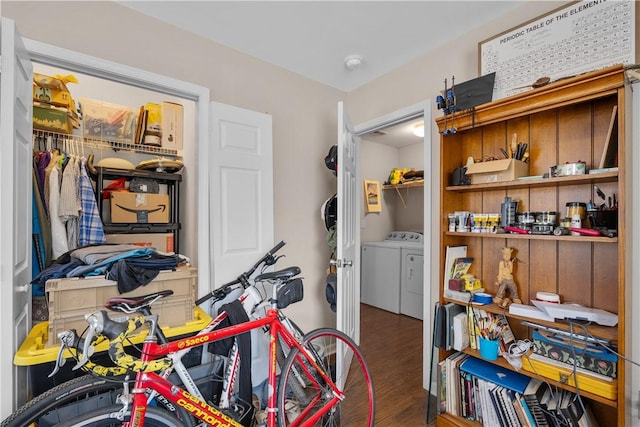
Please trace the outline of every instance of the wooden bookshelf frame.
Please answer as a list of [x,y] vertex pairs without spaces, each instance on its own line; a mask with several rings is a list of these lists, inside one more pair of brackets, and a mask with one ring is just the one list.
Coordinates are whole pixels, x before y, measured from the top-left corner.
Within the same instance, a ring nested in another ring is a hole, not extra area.
[[[625,250],[627,243],[625,220],[625,82],[623,66],[615,66],[553,83],[544,87],[478,106],[472,111],[455,113],[456,134],[443,136],[444,116],[435,119],[440,133],[441,204],[440,221],[440,265],[444,266],[445,248],[450,245],[468,245],[468,256],[475,258],[470,273],[481,279],[486,292],[496,294],[495,282],[501,247],[514,247],[517,260],[514,277],[524,303],[528,304],[539,291],[559,293],[564,303],[570,301],[616,313],[619,319],[617,327],[590,326],[590,333],[616,342],[619,354],[627,351],[625,300],[629,292],[625,276]],[[498,212],[506,195],[520,201],[519,211],[557,211],[559,218],[564,217],[566,202],[596,200],[593,188],[594,182],[608,194],[615,193],[619,201],[617,238],[602,237],[468,233],[449,232],[447,214],[459,210],[482,213]],[[451,171],[465,164],[468,158],[481,159],[485,156],[500,158],[500,148],[507,149],[513,133],[530,147],[530,179],[496,183],[459,186],[449,186]],[[617,147],[618,169],[597,173],[569,177],[541,178],[550,166],[582,160],[590,170],[598,167],[610,126],[612,107],[617,105]],[[595,394],[581,391],[583,398],[590,403],[600,424],[624,426],[628,410],[625,397],[625,383],[629,374],[621,359],[618,364],[617,400],[606,399]],[[439,426],[480,425],[449,414],[439,414],[437,421]],[[523,317],[509,315],[516,338],[530,338],[531,330],[519,322]],[[440,302],[465,303],[445,298],[442,290],[445,270],[441,267],[439,284]],[[528,321],[566,329],[561,322]],[[481,307],[497,313],[504,313],[500,307],[490,305]],[[440,350],[438,361],[445,358],[451,353]],[[500,357],[497,364],[506,364]],[[534,378],[532,373],[520,371]]]

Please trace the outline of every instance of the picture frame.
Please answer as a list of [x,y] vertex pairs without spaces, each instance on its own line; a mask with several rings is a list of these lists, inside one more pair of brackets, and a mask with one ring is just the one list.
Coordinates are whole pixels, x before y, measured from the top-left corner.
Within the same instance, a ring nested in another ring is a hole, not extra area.
[[380,182],[375,180],[364,180],[364,184],[365,204],[367,212],[381,212],[382,208],[381,201]]
[[[553,82],[617,64],[629,65],[633,64],[636,50],[634,33],[637,10],[636,2],[594,2],[575,0],[493,36],[478,43],[478,71],[480,76],[496,71],[493,96],[494,100],[518,94],[535,88],[534,83],[546,78]],[[589,42],[594,39],[593,34],[598,34],[598,42],[595,50]]]

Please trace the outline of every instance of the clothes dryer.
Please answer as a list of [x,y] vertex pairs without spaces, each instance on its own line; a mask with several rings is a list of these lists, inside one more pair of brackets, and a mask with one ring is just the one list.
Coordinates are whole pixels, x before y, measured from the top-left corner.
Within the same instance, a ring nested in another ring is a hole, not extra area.
[[403,231],[396,231],[388,234],[383,241],[375,242],[364,242],[361,246],[361,302],[395,313],[400,313],[422,319],[423,247],[423,236],[421,232]]

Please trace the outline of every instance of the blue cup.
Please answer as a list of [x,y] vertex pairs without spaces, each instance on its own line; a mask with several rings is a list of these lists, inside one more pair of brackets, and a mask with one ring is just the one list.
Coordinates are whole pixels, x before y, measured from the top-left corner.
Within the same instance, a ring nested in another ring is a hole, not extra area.
[[479,339],[479,351],[480,355],[483,359],[490,360],[497,360],[498,356],[498,350],[499,346],[498,340],[489,340],[482,337],[478,337]]

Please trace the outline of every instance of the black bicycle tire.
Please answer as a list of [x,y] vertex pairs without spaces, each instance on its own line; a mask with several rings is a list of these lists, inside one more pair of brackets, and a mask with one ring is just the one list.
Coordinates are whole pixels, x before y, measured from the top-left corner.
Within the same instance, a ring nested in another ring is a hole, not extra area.
[[[114,421],[114,418],[110,415],[116,413],[122,409],[123,405],[114,405],[107,407],[98,409],[79,416],[56,425],[56,427],[82,427],[86,426],[95,427],[112,427],[121,426],[122,422]],[[147,407],[144,423],[145,427],[184,427],[183,423],[168,412],[154,407]],[[126,413],[124,421],[129,421],[130,413],[130,408]]]
[[[369,397],[368,414],[368,427],[373,427],[375,420],[375,404],[373,382],[370,370],[358,345],[348,336],[342,332],[332,328],[320,328],[307,333],[304,338],[305,346],[316,338],[326,336],[341,340],[354,352],[353,359],[358,361],[367,384],[367,389]],[[287,372],[292,369],[292,365],[297,361],[297,356],[300,351],[298,348],[294,348],[290,353],[282,369],[280,381],[277,392],[278,415],[279,425],[283,426],[287,426],[287,409],[285,404],[287,396],[286,379],[288,376]],[[309,350],[315,353],[314,349]],[[345,397],[349,399],[350,395]]]
[[98,393],[104,393],[110,390],[121,388],[121,385],[104,378],[95,377],[90,375],[85,375],[70,380],[58,385],[35,397],[27,402],[2,421],[1,427],[24,427],[36,421],[50,411],[62,405],[69,404],[73,401],[77,400],[82,396],[94,395]]
[[52,411],[89,397],[94,397],[98,395],[104,395],[111,391],[117,391],[122,389],[122,377],[106,378],[89,375],[83,375],[69,380],[52,388],[30,400],[15,411],[0,424],[0,427],[22,427],[27,426],[35,422]]

